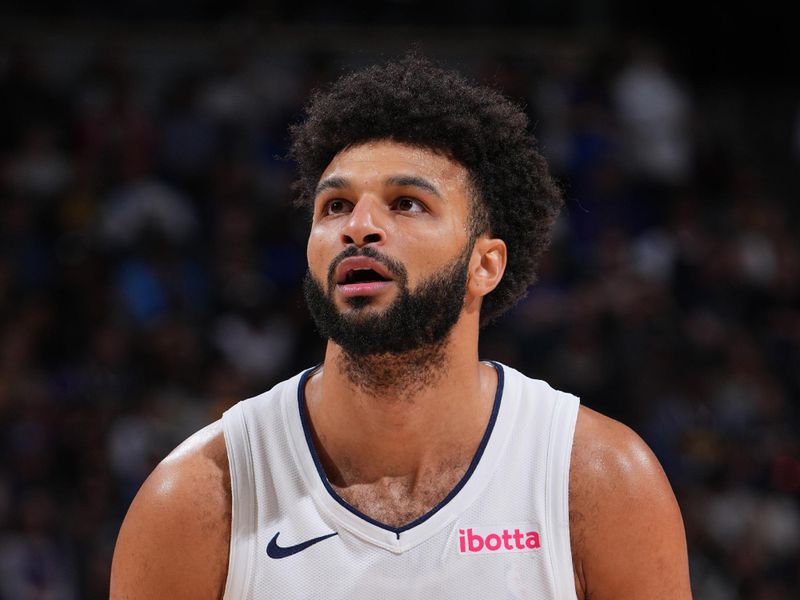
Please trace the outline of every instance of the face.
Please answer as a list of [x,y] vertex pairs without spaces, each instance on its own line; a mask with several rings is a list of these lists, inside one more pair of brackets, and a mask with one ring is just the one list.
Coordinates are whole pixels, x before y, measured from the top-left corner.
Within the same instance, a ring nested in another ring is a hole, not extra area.
[[305,284],[306,300],[321,332],[352,354],[396,353],[441,343],[458,320],[464,303],[467,275],[474,239],[471,234],[467,171],[460,165],[431,151],[385,141],[365,144],[348,149],[336,156],[321,177],[315,200],[312,226],[308,246],[309,269]]

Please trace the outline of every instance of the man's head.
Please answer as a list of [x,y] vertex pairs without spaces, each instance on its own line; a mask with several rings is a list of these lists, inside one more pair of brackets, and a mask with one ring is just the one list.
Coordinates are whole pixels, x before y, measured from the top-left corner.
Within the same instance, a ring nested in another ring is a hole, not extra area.
[[[316,94],[309,103],[305,121],[293,128],[292,157],[298,162],[300,202],[314,208],[315,225],[319,217],[343,210],[336,196],[341,191],[348,211],[353,207],[354,180],[343,183],[336,173],[336,161],[344,157],[351,162],[345,168],[371,157],[370,150],[400,148],[423,166],[438,157],[446,167],[461,171],[449,174],[461,178],[462,191],[468,195],[467,209],[460,214],[461,223],[451,223],[465,235],[456,252],[426,275],[432,282],[468,257],[473,241],[483,238],[502,239],[508,250],[504,276],[492,293],[482,299],[480,320],[483,325],[517,302],[533,279],[536,262],[548,243],[550,229],[561,204],[561,197],[548,172],[544,159],[538,154],[524,113],[493,90],[470,84],[455,73],[445,71],[414,55],[398,62],[357,72],[338,80],[328,92]],[[432,194],[423,186],[410,182],[413,193]],[[415,233],[406,231],[406,244],[416,245]],[[413,197],[405,200],[411,213],[417,213]],[[347,237],[343,244],[372,245],[367,239],[357,243]],[[405,193],[401,185],[396,191],[382,189],[378,194]],[[347,303],[352,308],[363,302],[356,299]],[[366,171],[356,169],[353,173],[360,178]],[[395,171],[402,176],[405,172],[400,164]],[[320,202],[325,203],[325,214],[320,214]],[[446,286],[456,294],[458,286]],[[362,186],[360,193],[373,194]]]
[[469,267],[473,263],[472,297],[480,296],[499,282],[505,262],[505,245],[484,235],[477,241],[469,224],[472,203],[467,192],[467,172],[461,165],[430,150],[384,141],[356,145],[339,153],[324,171],[317,186],[308,245],[309,270],[305,282],[306,301],[322,334],[338,343],[350,356],[405,353],[423,348],[435,349],[442,344],[464,310]]

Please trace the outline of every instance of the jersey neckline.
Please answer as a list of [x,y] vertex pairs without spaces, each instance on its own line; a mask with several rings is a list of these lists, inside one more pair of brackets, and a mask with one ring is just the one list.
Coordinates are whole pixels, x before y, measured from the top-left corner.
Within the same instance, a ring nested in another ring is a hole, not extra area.
[[[401,552],[423,541],[455,518],[478,494],[486,484],[508,436],[495,434],[501,412],[506,384],[504,368],[499,362],[489,361],[497,372],[497,387],[490,416],[479,445],[464,475],[446,496],[433,508],[413,521],[400,527],[395,527],[381,522],[361,512],[337,494],[328,481],[312,437],[311,428],[305,402],[305,385],[311,375],[318,369],[319,365],[304,371],[298,381],[296,400],[293,409],[287,406],[287,424],[301,469],[311,494],[326,512],[347,529],[365,539],[394,552]],[[508,413],[516,411],[504,410],[503,429],[507,429],[514,418]],[[494,446],[493,452],[487,452],[489,446]],[[477,471],[483,472],[480,477],[476,476]]]

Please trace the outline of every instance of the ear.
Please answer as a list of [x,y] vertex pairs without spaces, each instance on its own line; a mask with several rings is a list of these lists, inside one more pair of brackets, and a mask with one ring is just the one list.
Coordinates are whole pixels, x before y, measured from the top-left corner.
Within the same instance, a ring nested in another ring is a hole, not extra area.
[[473,250],[469,268],[467,287],[468,294],[477,298],[483,297],[495,289],[501,280],[506,267],[507,257],[507,249],[503,240],[482,235],[476,240]]

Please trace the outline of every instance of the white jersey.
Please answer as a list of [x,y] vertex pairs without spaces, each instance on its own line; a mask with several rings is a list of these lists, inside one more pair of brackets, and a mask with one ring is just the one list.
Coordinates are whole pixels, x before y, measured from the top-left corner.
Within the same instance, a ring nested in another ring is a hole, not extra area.
[[232,529],[225,599],[336,600],[487,599],[576,600],[569,536],[568,491],[570,455],[578,408],[578,398],[555,390],[508,367],[493,363],[498,372],[498,387],[488,427],[466,474],[450,493],[428,513],[401,528],[385,525],[356,510],[336,494],[327,480],[312,441],[304,400],[305,381],[313,370],[307,371],[229,409],[222,418],[231,476],[232,502]]

